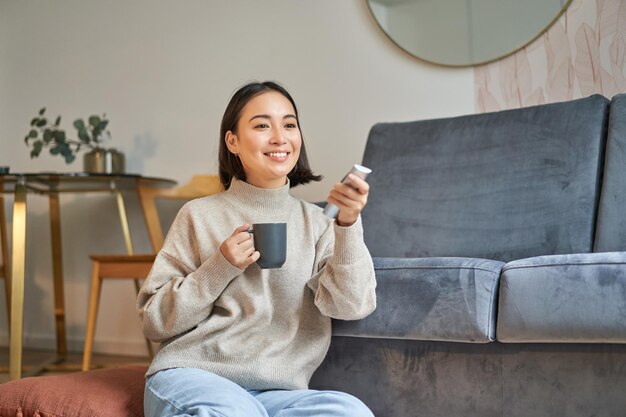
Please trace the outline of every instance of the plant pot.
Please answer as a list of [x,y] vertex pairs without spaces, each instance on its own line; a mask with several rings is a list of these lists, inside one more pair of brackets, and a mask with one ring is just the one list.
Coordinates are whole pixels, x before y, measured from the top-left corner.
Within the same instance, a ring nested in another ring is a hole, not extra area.
[[83,168],[85,172],[94,173],[104,173],[109,174],[124,173],[125,167],[124,158],[124,154],[113,148],[107,149],[94,149],[84,155],[83,160]]

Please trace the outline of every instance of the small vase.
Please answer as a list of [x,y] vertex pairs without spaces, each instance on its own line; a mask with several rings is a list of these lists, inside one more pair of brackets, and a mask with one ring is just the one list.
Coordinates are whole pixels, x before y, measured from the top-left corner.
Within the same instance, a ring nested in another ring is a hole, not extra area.
[[124,165],[124,154],[113,148],[106,149],[98,148],[92,150],[84,155],[83,160],[83,168],[85,172],[94,173],[98,173],[115,174],[124,173],[125,168]]

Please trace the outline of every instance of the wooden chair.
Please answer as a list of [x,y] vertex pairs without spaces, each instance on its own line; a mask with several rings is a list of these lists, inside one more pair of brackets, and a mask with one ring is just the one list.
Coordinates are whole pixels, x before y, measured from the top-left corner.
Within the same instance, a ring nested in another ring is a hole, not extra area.
[[[171,188],[152,187],[139,185],[138,189],[140,201],[152,248],[154,253],[147,255],[91,255],[92,265],[92,276],[88,314],[86,326],[86,336],[84,348],[82,367],[83,372],[91,368],[91,360],[102,282],[106,279],[134,279],[136,290],[139,291],[141,279],[145,279],[151,268],[156,255],[163,245],[164,237],[155,200],[164,199],[189,200],[217,193],[223,190],[218,176],[197,176],[193,177],[190,182],[182,186]],[[151,357],[153,353],[150,341],[146,339],[147,346]]]
[[0,265],[0,279],[4,279],[5,292],[6,296],[7,318],[10,324],[10,306],[11,292],[9,263],[8,244],[6,229],[6,220],[5,211],[4,198],[0,193],[0,254],[1,258]]

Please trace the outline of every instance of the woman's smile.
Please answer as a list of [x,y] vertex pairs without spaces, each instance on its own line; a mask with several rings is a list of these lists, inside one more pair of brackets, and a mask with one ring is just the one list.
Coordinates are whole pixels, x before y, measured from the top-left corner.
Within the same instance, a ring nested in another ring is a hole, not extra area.
[[284,151],[279,151],[275,152],[269,152],[264,154],[274,161],[283,162],[287,160],[289,155],[290,155],[290,152]]

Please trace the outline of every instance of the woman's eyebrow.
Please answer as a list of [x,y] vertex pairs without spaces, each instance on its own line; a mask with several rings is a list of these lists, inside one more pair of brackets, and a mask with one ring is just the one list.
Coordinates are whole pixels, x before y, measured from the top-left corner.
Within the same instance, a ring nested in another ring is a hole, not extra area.
[[249,121],[251,121],[258,118],[266,119],[270,119],[270,117],[269,115],[261,114],[260,115],[256,115],[252,117],[251,117]]
[[[249,121],[251,121],[258,118],[265,119],[270,119],[272,118],[268,115],[264,114],[260,114],[252,117]],[[284,116],[283,115],[283,119],[292,118],[297,119],[295,115],[293,114],[288,114]]]

